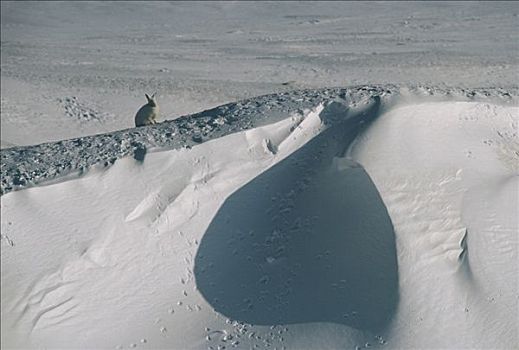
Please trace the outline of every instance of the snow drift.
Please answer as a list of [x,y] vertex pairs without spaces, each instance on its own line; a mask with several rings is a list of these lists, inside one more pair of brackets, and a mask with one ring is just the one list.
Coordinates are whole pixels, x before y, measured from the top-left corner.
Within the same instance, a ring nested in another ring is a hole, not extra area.
[[336,349],[362,347],[405,348],[510,348],[518,343],[518,322],[512,311],[517,309],[518,184],[517,107],[494,100],[466,102],[399,99],[385,105],[378,95],[356,101],[323,103],[273,122],[203,142],[190,148],[153,150],[141,162],[127,155],[108,167],[95,166],[80,175],[50,184],[11,192],[2,196],[2,348],[223,348]]
[[[393,229],[382,200],[365,171],[344,158],[345,151],[359,130],[358,121],[367,122],[378,112],[379,98],[373,106],[362,114],[362,118],[343,118],[349,112],[340,108],[341,104],[332,104],[320,114],[325,123],[336,124],[315,137],[302,147],[237,190],[223,204],[205,232],[195,259],[195,275],[198,289],[217,311],[231,318],[254,324],[288,324],[319,321],[342,323],[362,329],[379,330],[390,320],[397,303],[398,276]],[[278,147],[268,143],[270,149]]]
[[406,306],[400,308],[393,327],[399,335],[392,345],[398,348],[462,348],[507,349],[516,347],[519,342],[517,310],[519,306],[518,252],[519,236],[519,177],[518,108],[485,103],[450,102],[446,103],[421,103],[402,106],[388,112],[358,141],[352,152],[371,176],[387,206],[396,232],[400,276],[405,276],[405,283],[401,283],[400,295]]

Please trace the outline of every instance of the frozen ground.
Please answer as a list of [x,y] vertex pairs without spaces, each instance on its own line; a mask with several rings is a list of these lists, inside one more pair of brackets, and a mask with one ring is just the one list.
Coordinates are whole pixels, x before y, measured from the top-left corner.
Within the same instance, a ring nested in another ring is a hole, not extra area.
[[423,85],[461,87],[515,87],[519,78],[518,18],[519,8],[515,2],[301,2],[171,2],[120,3],[93,2],[1,2],[1,72],[2,147],[40,143],[132,127],[135,111],[145,102],[144,92],[157,92],[164,119],[170,119],[246,98],[296,89],[371,84]]
[[[519,166],[517,60],[517,5],[513,3],[345,3],[242,2],[166,3],[56,3],[2,2],[2,148],[1,171],[1,348],[190,349],[514,349],[519,343],[519,263]],[[165,123],[128,130],[146,92],[157,90]]]

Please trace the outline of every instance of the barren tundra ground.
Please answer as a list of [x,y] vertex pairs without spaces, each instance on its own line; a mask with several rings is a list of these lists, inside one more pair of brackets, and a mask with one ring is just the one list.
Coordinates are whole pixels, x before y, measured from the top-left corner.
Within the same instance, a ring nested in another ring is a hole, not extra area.
[[[96,349],[512,349],[519,347],[519,223],[519,106],[519,3],[515,2],[1,2],[1,348]],[[156,125],[133,128],[135,113],[155,91],[161,114]]]

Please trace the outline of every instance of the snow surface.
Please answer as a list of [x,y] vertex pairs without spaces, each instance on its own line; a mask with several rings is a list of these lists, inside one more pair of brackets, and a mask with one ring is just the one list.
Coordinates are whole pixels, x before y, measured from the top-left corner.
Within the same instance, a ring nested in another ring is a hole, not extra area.
[[424,103],[399,107],[382,116],[358,141],[352,151],[353,158],[359,161],[370,175],[385,202],[395,230],[399,267],[401,304],[391,329],[398,336],[393,344],[394,348],[458,348],[511,349],[519,344],[517,311],[519,307],[518,247],[519,243],[519,146],[517,132],[519,111],[517,107],[512,108],[483,103],[452,102],[448,103]]
[[1,71],[2,147],[37,144],[133,127],[134,114],[145,101],[144,94],[156,92],[164,120],[261,95],[302,89],[369,84],[425,85],[471,88],[515,88],[519,79],[519,9],[516,2],[338,2],[135,2],[57,2],[1,1]]
[[110,166],[95,166],[81,176],[2,195],[2,347],[165,348],[267,347],[339,349],[369,346],[392,348],[510,348],[517,344],[517,249],[518,243],[517,204],[518,183],[517,106],[479,102],[401,102],[383,108],[377,95],[351,105],[331,101],[274,123],[213,139],[188,149],[162,150],[146,154],[143,162],[127,155]]
[[[212,349],[511,349],[519,347],[519,143],[517,3],[506,2],[1,2],[1,27],[1,348]],[[146,93],[156,92],[164,120],[155,126],[130,128]]]

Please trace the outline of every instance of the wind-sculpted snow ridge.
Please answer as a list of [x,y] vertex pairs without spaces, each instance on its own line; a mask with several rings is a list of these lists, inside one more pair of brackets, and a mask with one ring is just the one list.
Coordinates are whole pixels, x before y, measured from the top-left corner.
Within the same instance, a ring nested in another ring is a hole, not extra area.
[[410,87],[399,87],[392,84],[382,86],[363,86],[339,88],[327,88],[315,90],[300,90],[262,96],[224,105],[208,110],[151,126],[131,129],[31,146],[15,147],[1,150],[1,178],[0,195],[70,174],[81,174],[92,165],[99,164],[110,166],[118,159],[134,153],[157,148],[175,149],[192,146],[198,143],[254,127],[278,121],[290,114],[299,113],[320,103],[340,98],[347,104],[362,100],[371,96],[381,96],[384,105],[388,105],[398,96],[415,100],[422,98],[431,99],[481,100],[496,98],[503,103],[515,100],[518,95],[517,89],[461,89],[416,86]]
[[[410,349],[513,348],[518,342],[517,287],[519,159],[517,94],[499,90],[436,90],[428,88],[358,87],[270,95],[226,106],[153,127],[128,130],[88,138],[93,149],[86,149],[88,171],[48,186],[36,186],[1,196],[2,348],[46,348],[291,349]],[[97,151],[117,161],[93,167]],[[67,150],[64,142],[45,145],[54,152]],[[48,153],[42,164],[47,166],[56,153]],[[126,156],[122,156],[121,142],[128,142]],[[65,153],[58,161],[76,159]]]
[[[2,196],[2,284],[9,287],[2,292],[2,348],[31,348],[36,345],[51,348],[114,348],[120,346],[182,349],[230,347],[283,348],[296,328],[316,322],[333,323],[345,336],[339,341],[348,347],[365,342],[387,325],[396,309],[398,280],[394,237],[390,220],[380,197],[366,173],[343,157],[358,133],[379,115],[381,96],[371,96],[367,99],[346,105],[335,101],[323,103],[277,122],[214,139],[189,149],[163,150],[147,154],[142,164],[127,156],[106,169],[94,168],[83,176],[49,186],[37,186]],[[212,243],[221,225],[228,225],[229,232],[217,240],[222,254],[215,254]],[[318,303],[313,295],[314,285],[324,284]],[[233,296],[246,298],[247,311],[242,312],[242,300],[232,300]],[[353,269],[358,259],[367,264]],[[216,282],[211,270],[220,270]],[[250,286],[250,291],[240,287],[244,282]],[[229,214],[243,220],[228,220]],[[280,322],[286,323],[283,327],[273,331]]]
[[[300,124],[301,133],[308,133],[310,123],[322,123],[326,127],[304,145],[233,193],[219,209],[202,238],[195,259],[194,273],[199,291],[215,310],[231,318],[258,325],[297,324],[312,322],[330,322],[347,325],[357,329],[376,332],[385,328],[393,316],[398,302],[398,272],[393,228],[385,207],[374,185],[362,167],[344,157],[349,146],[362,129],[379,116],[381,98],[375,95],[359,106],[347,106],[333,102],[320,112],[318,120],[307,119]],[[285,152],[295,136],[267,148],[275,154],[277,149]]]

